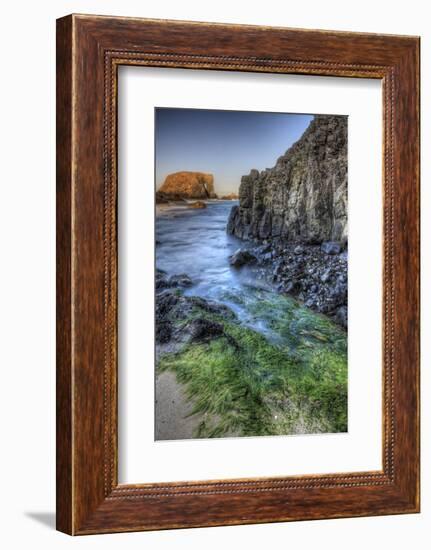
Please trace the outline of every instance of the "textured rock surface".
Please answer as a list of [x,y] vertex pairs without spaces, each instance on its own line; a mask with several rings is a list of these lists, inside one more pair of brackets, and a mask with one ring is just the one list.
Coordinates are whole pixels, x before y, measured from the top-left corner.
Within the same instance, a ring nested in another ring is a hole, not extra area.
[[246,250],[238,249],[229,259],[230,265],[237,267],[241,267],[244,265],[252,263],[256,261],[256,257],[252,254]]
[[289,294],[300,300],[307,307],[317,312],[326,314],[343,327],[347,328],[348,271],[348,264],[347,251],[336,254],[324,252],[319,245],[300,245],[278,241],[263,245],[258,245],[251,249],[257,261],[258,274],[275,284],[279,292]]
[[178,352],[179,346],[192,341],[203,341],[224,336],[223,327],[218,323],[205,319],[205,313],[215,314],[227,319],[234,319],[235,315],[227,306],[196,296],[186,296],[179,292],[179,288],[192,286],[192,280],[185,274],[177,274],[170,277],[162,270],[156,268],[156,304],[155,311],[156,325],[155,336],[157,344],[175,344]]
[[214,186],[214,179],[212,174],[197,172],[182,171],[168,175],[157,193],[163,197],[171,197],[187,199],[199,199],[216,198]]
[[316,115],[300,139],[279,159],[274,167],[260,172],[253,169],[250,174],[242,177],[239,189],[239,206],[234,206],[229,217],[227,232],[243,239],[267,239],[280,238],[286,242],[300,242],[316,244],[326,241],[347,242],[347,117],[341,116]]

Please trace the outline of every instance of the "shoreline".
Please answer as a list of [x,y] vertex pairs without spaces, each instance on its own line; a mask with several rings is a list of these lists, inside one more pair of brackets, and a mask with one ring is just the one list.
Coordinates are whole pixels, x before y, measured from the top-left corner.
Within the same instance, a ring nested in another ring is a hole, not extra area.
[[[231,207],[227,204],[218,212],[224,212],[215,225],[208,222],[220,204],[228,201],[210,200],[206,210],[194,212],[180,205],[181,215],[192,222],[182,224],[184,233],[178,239],[178,233],[160,233],[161,242],[157,243],[156,300],[156,440],[342,432],[347,430],[347,333],[331,316],[331,311],[343,300],[347,301],[347,251],[329,247],[326,252],[317,245],[301,245],[297,243],[243,241],[226,233],[226,221]],[[160,221],[165,229],[173,231],[177,214],[161,214]],[[208,227],[225,236],[214,249]],[[198,255],[192,264],[189,251]],[[306,300],[317,299],[315,308]],[[331,290],[337,286],[338,299]],[[166,209],[179,209],[177,204]],[[219,250],[214,257],[210,250]],[[212,292],[218,286],[222,291]]]
[[[234,204],[226,224],[226,232],[238,241],[238,248],[235,253],[242,251],[254,256],[237,267],[241,268],[246,265],[256,272],[257,276],[273,287],[275,292],[288,295],[298,300],[301,304],[315,312],[325,315],[347,331],[348,321],[347,305],[348,301],[348,246],[347,241],[343,243],[329,241],[318,244],[307,244],[302,241],[288,242],[281,238],[267,239],[259,239],[255,238],[243,239],[234,234],[229,226],[229,221],[236,206]],[[156,217],[177,209],[193,211],[193,199],[156,204]],[[204,199],[205,204],[238,203],[236,199]]]
[[[176,439],[342,432],[347,430],[347,348],[346,333],[326,316],[312,312],[295,301],[272,290],[245,290],[244,297],[252,314],[282,339],[276,342],[259,328],[253,328],[239,319],[235,313],[224,304],[184,293],[194,282],[185,274],[170,276],[158,269],[156,297],[156,337],[157,355],[156,378],[156,439]],[[250,292],[258,293],[254,298]]]
[[[234,255],[247,254],[245,261],[238,266],[249,265],[256,274],[274,287],[275,291],[291,296],[297,300],[303,305],[315,312],[323,314],[342,327],[347,331],[348,323],[347,311],[348,295],[348,257],[347,244],[343,246],[339,243],[324,243],[320,245],[310,245],[299,242],[293,243],[286,243],[281,240],[257,242],[253,241],[243,241],[238,239],[241,245]],[[329,253],[322,249],[326,245]]]

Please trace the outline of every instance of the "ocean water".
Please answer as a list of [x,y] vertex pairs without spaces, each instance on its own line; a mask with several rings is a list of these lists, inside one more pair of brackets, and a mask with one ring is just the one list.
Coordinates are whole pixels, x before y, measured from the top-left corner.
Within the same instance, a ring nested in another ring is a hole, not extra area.
[[[266,280],[258,267],[245,266],[239,269],[230,266],[229,257],[239,248],[248,248],[251,244],[225,234],[230,210],[235,203],[230,201],[209,201],[206,209],[195,209],[185,206],[163,206],[157,208],[156,225],[156,265],[171,275],[186,273],[192,280],[193,285],[184,289],[185,294],[198,296],[224,304],[236,313],[237,321],[246,329],[235,333],[239,343],[237,367],[231,361],[227,370],[221,354],[208,346],[208,368],[205,368],[206,355],[200,355],[200,346],[185,348],[186,356],[168,352],[163,355],[164,366],[181,375],[196,409],[210,416],[199,418],[199,428],[195,427],[193,434],[185,433],[175,424],[176,420],[167,421],[178,439],[193,437],[229,437],[237,435],[283,435],[301,433],[323,433],[347,430],[347,333],[328,318],[312,311],[290,296],[282,295]],[[232,400],[238,405],[238,415],[230,413],[236,409]],[[251,331],[259,333],[266,341],[253,335]],[[163,408],[163,397],[158,405]]]
[[226,233],[227,220],[231,209],[238,202],[234,201],[208,201],[206,209],[195,209],[180,205],[157,207],[156,222],[156,266],[171,275],[185,273],[193,280],[193,286],[186,290],[187,294],[197,295],[205,298],[220,301],[235,308],[235,301],[228,302],[227,292],[240,292],[244,289],[244,285],[253,285],[257,283],[247,268],[238,269],[230,267],[229,258],[238,248],[244,248],[247,244]]
[[226,226],[230,211],[237,201],[208,201],[206,209],[195,209],[181,205],[158,206],[156,216],[156,266],[171,275],[186,273],[192,280],[194,285],[184,290],[185,294],[199,296],[228,306],[234,311],[242,324],[261,333],[272,343],[287,346],[291,349],[303,349],[303,345],[333,348],[346,345],[346,334],[325,317],[310,310],[291,297],[281,295],[251,267],[233,268],[229,262],[229,257],[239,248],[248,248],[250,244],[226,233]]

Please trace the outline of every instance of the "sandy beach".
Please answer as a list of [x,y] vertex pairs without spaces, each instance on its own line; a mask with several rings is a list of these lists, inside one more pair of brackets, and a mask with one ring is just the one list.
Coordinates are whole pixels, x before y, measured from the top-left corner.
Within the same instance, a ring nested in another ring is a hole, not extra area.
[[203,415],[197,414],[190,416],[193,408],[193,403],[187,399],[184,386],[177,382],[175,374],[168,371],[157,374],[156,381],[156,416],[157,420],[155,430],[155,436],[156,440],[192,439],[194,431],[202,420]]

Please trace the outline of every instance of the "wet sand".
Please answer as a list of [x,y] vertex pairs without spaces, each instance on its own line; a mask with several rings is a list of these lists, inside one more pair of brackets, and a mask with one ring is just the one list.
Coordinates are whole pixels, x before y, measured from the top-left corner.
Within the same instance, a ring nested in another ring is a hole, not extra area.
[[197,414],[190,416],[194,405],[187,398],[184,386],[178,382],[174,373],[167,371],[157,374],[156,381],[156,431],[155,435],[157,440],[193,439],[193,433],[203,419],[205,415]]

